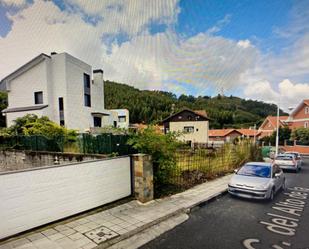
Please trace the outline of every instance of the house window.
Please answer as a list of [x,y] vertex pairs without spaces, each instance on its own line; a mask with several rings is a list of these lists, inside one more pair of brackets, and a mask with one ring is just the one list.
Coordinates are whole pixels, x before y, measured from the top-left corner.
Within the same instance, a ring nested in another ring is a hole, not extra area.
[[95,117],[93,118],[94,122],[94,127],[102,127],[102,121],[101,117]]
[[64,116],[64,110],[63,97],[59,97],[58,99],[59,111],[59,115],[60,125],[63,126],[65,125]]
[[88,94],[84,94],[84,100],[85,106],[90,107],[91,107],[91,96]]
[[37,92],[35,92],[34,95],[34,100],[35,104],[43,104],[43,92],[41,91]]
[[189,133],[193,133],[194,131],[194,127],[192,126],[185,126],[184,128],[184,132]]
[[308,122],[305,122],[304,124],[304,128],[309,128],[309,126]]
[[126,116],[118,116],[118,122],[126,122]]
[[90,81],[90,77],[89,75],[84,73],[84,105],[88,107],[91,107],[91,98]]
[[305,114],[309,114],[309,107],[306,107],[305,110]]

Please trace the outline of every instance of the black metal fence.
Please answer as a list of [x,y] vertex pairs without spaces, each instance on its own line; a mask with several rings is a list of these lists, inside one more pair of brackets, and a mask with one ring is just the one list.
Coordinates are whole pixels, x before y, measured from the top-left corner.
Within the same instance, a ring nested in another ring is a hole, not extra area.
[[115,135],[107,133],[107,134],[94,135],[86,134],[82,134],[80,138],[78,139],[79,145],[79,147],[82,153],[87,154],[107,154],[126,155],[131,154],[136,152],[131,146],[127,144],[129,137],[128,135]]
[[48,138],[44,136],[40,135],[24,136],[19,135],[17,136],[0,136],[0,148],[3,149],[14,149],[21,150],[42,151],[46,151],[63,152],[64,148],[64,137],[59,136],[61,137]]
[[127,144],[129,137],[128,135],[123,135],[103,134],[97,135],[85,134],[81,134],[75,139],[77,140],[70,141],[63,136],[59,136],[51,138],[39,135],[23,136],[20,135],[16,136],[0,136],[0,149],[13,149],[22,150],[39,151],[62,152],[71,152],[87,154],[127,155],[136,152],[131,146]]
[[175,166],[168,171],[169,176],[167,182],[159,184],[155,184],[155,195],[157,196],[167,195],[187,189],[193,186],[233,171],[233,170],[249,160],[262,160],[261,149],[254,145],[249,143],[246,143],[241,145],[236,145],[228,144],[217,150],[209,149],[202,149],[192,150],[188,149],[184,150],[177,150],[175,153]]

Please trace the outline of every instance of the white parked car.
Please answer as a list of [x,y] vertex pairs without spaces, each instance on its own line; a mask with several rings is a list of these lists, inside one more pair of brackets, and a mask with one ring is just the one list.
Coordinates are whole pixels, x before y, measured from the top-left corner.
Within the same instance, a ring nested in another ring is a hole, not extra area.
[[296,158],[294,154],[280,154],[276,156],[273,163],[277,165],[282,169],[292,170],[296,172],[299,172],[301,168],[301,166],[300,161],[296,160]]
[[279,166],[274,164],[262,162],[250,162],[241,167],[232,177],[228,185],[228,192],[233,195],[246,198],[259,199],[268,199],[272,200],[276,192],[281,189],[285,189],[285,177],[282,171]]
[[298,162],[300,169],[302,165],[302,158],[300,153],[298,152],[292,151],[288,151],[283,154],[292,154],[295,156],[295,160]]

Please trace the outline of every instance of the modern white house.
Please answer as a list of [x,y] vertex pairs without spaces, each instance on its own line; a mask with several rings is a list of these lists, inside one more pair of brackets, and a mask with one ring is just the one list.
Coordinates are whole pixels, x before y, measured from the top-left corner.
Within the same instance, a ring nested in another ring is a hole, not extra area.
[[118,126],[118,112],[104,109],[104,88],[103,69],[92,70],[91,66],[67,53],[57,53],[53,52],[51,55],[41,54],[31,60],[6,77],[0,82],[4,87],[8,93],[8,107],[2,111],[6,118],[6,122],[7,126],[12,125],[14,120],[27,114],[35,114],[39,116],[47,116],[53,121],[61,125],[71,129],[75,129],[81,132],[88,131],[91,127]]

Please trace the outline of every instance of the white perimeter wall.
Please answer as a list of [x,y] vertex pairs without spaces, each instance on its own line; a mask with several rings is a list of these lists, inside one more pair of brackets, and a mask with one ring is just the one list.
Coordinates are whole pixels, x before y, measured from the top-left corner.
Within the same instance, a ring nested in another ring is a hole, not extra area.
[[130,195],[131,194],[130,157],[123,157],[121,158],[93,161],[57,167],[49,167],[6,174],[0,174],[0,239],[4,238],[29,229],[66,217],[88,210]]

